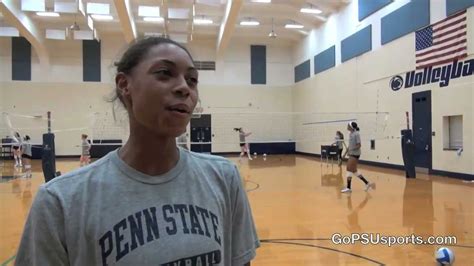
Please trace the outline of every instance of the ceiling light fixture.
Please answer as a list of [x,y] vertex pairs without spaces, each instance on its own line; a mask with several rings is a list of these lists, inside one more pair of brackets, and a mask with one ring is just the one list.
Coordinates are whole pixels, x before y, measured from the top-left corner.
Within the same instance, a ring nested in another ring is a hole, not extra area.
[[278,36],[277,35],[274,30],[274,18],[272,18],[272,29],[268,36],[270,38],[274,39]]
[[160,7],[158,6],[139,6],[138,13],[139,16],[142,17],[160,17]]
[[256,26],[260,25],[260,22],[259,22],[255,20],[243,20],[245,21],[241,21],[240,24],[242,26]]
[[199,17],[195,17],[193,21],[195,23],[193,24],[200,25],[208,25],[213,24],[213,21],[211,19],[207,18],[206,18],[203,16]]
[[113,20],[113,16],[109,15],[105,15],[91,14],[93,15],[89,15],[95,20],[104,21],[109,21]]
[[285,25],[285,28],[290,29],[299,29],[304,28],[304,26],[300,24],[293,23],[289,23]]
[[163,22],[164,20],[164,18],[160,17],[144,17],[143,20],[147,22]]
[[38,12],[36,13],[38,16],[47,17],[59,17],[60,15],[59,13],[55,12]]
[[322,12],[323,11],[317,8],[312,4],[311,3],[302,8],[300,10],[301,13],[315,14],[318,15],[316,14],[321,14]]
[[74,21],[74,25],[73,23],[69,28],[69,30],[74,31],[79,31],[80,29],[79,25],[75,22]]

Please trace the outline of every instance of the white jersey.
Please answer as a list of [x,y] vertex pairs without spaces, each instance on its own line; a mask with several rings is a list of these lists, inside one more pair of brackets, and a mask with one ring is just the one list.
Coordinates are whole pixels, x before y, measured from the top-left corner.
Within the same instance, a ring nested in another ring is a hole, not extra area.
[[21,147],[22,145],[21,136],[18,140],[18,138],[14,136],[12,138],[13,142],[12,140],[12,146],[15,147]]

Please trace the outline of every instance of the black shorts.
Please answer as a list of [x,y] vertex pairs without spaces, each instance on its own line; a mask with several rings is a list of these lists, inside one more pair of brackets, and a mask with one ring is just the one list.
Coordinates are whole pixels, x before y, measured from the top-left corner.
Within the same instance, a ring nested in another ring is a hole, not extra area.
[[343,149],[338,149],[338,158],[342,158],[342,155]]
[[32,156],[25,154],[22,155],[23,158],[32,159]]
[[240,143],[240,147],[241,147],[245,146],[245,143]]
[[352,157],[357,159],[357,161],[360,157],[360,155],[349,155],[349,157]]
[[18,150],[19,148],[19,146],[12,146],[14,150]]

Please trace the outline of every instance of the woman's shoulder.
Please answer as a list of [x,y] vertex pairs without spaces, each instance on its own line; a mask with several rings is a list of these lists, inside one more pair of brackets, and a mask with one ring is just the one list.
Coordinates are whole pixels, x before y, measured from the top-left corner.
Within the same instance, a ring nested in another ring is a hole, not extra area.
[[48,182],[43,185],[47,190],[61,190],[65,189],[68,190],[73,187],[77,187],[88,182],[92,178],[96,178],[100,179],[100,177],[109,171],[108,166],[109,166],[111,153],[98,160],[88,165],[71,171],[55,178]]
[[191,152],[193,151],[184,150],[189,156],[190,162],[198,164],[202,167],[214,169],[221,171],[224,174],[234,173],[236,166],[233,162],[228,159],[221,156],[214,155],[201,153]]
[[204,163],[216,164],[221,165],[219,164],[228,165],[234,165],[234,163],[229,160],[228,159],[221,156],[208,154],[204,153],[199,153],[187,150],[184,150],[184,152],[187,152],[192,161],[193,160],[198,161]]

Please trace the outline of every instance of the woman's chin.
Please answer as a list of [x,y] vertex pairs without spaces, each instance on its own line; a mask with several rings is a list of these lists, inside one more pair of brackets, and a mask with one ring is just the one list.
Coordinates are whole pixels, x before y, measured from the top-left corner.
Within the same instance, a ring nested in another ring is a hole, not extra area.
[[186,127],[185,127],[179,126],[181,127],[169,127],[165,134],[168,137],[174,138],[178,137],[184,133],[186,132]]

